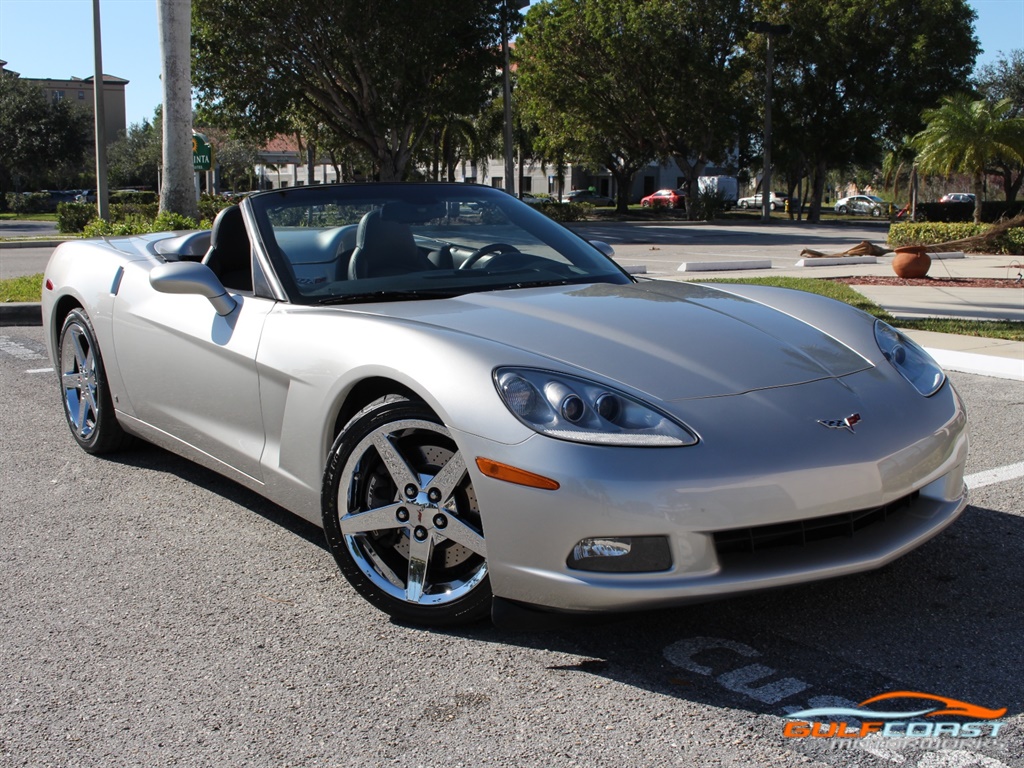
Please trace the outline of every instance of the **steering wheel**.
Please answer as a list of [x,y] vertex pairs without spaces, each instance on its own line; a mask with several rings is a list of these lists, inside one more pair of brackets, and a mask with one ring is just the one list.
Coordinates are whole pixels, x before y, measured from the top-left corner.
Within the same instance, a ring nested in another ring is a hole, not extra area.
[[498,242],[500,243],[493,243],[483,246],[475,251],[461,264],[460,269],[467,269],[471,268],[484,256],[494,253],[499,252],[503,254],[514,253],[521,253],[518,249],[511,245]]

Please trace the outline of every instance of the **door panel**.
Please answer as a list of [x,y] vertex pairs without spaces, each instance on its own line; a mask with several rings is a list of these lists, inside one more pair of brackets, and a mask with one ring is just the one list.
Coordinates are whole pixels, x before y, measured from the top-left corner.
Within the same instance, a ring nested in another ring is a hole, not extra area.
[[233,293],[239,305],[227,318],[218,315],[208,300],[200,296],[163,294],[151,289],[146,269],[128,269],[114,303],[114,343],[125,387],[137,418],[211,455],[253,478],[261,479],[259,463],[265,440],[255,359],[265,318],[275,305],[275,301]]

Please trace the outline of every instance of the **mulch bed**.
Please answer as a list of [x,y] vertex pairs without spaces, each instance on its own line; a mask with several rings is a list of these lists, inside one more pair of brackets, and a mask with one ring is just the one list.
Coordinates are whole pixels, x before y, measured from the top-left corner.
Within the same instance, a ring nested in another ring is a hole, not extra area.
[[907,279],[894,276],[863,276],[859,277],[848,277],[830,278],[832,281],[852,285],[907,286],[921,286],[955,288],[973,287],[984,288],[1013,288],[1024,289],[1024,280],[1018,282],[1015,276],[1009,279],[997,278],[933,278],[929,277],[913,279]]

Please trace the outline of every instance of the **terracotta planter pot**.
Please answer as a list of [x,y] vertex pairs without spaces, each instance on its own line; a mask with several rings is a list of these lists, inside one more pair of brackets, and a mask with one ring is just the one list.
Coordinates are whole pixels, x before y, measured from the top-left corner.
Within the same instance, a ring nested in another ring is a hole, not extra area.
[[931,265],[931,259],[923,246],[906,246],[895,249],[895,256],[892,263],[892,267],[895,273],[899,277],[908,279],[925,277]]

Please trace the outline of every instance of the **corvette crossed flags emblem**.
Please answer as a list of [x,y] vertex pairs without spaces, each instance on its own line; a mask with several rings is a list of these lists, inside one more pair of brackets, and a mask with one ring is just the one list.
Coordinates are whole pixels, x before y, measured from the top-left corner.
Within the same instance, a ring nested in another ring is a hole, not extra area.
[[854,426],[861,421],[861,417],[857,412],[843,419],[837,420],[818,420],[818,423],[830,429],[845,429],[854,434]]

